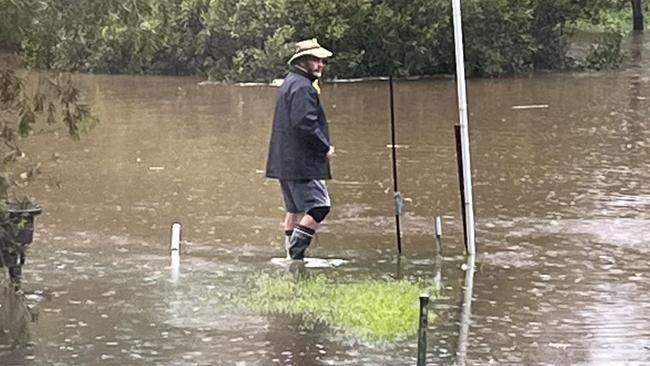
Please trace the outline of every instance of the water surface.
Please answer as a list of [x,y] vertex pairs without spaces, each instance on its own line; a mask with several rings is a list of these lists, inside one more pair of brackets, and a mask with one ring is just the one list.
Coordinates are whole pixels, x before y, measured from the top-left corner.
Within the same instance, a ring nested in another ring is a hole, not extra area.
[[[649,39],[641,35],[628,41],[629,57],[625,70],[599,73],[546,73],[496,80],[472,80],[468,83],[478,256],[470,294],[466,291],[453,128],[457,118],[454,80],[397,81],[395,89],[400,190],[407,200],[402,221],[404,254],[398,264],[395,247],[389,136],[388,83],[324,84],[322,96],[337,152],[330,186],[334,208],[311,250],[311,256],[345,258],[351,262],[336,270],[312,270],[346,278],[434,278],[433,217],[444,216],[443,298],[431,306],[441,316],[429,330],[429,364],[602,365],[650,363],[650,271],[646,262],[650,249],[649,185],[650,104]],[[276,182],[262,177],[276,88],[200,84],[197,78],[77,75],[76,80],[102,123],[79,142],[39,135],[30,138],[25,149],[32,159],[43,162],[44,178],[30,190],[44,208],[25,269],[26,302],[39,317],[16,325],[0,342],[0,363],[12,365],[68,364],[251,365],[413,365],[416,353],[415,337],[389,345],[358,343],[325,326],[303,329],[300,319],[252,314],[232,305],[231,297],[248,291],[246,280],[260,272],[282,270],[270,265],[269,258],[282,255],[282,204]],[[182,222],[184,245],[179,280],[171,281],[168,253],[169,229],[172,222]],[[26,314],[5,294],[0,320]],[[511,107],[541,104],[549,108],[520,110]]]

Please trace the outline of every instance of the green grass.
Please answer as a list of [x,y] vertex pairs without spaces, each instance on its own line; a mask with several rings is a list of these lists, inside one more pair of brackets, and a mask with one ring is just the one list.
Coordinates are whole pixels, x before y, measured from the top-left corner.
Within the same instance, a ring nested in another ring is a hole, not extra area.
[[[282,314],[302,317],[306,323],[322,322],[347,335],[361,340],[391,342],[411,336],[417,332],[419,312],[419,295],[423,292],[428,292],[434,300],[437,289],[430,284],[388,280],[366,280],[350,283],[338,283],[321,275],[305,279],[296,279],[286,274],[264,274],[254,280],[252,295],[242,302],[248,309],[265,314]],[[436,315],[429,311],[429,322],[434,320]]]

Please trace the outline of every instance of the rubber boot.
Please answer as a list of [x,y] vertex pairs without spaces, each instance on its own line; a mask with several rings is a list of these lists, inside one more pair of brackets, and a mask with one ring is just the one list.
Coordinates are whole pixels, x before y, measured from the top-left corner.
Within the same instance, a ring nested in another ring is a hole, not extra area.
[[9,268],[10,281],[15,291],[19,291],[21,289],[22,271],[22,267],[20,266],[13,266]]
[[286,255],[286,259],[291,259],[290,254],[289,247],[290,249],[290,241],[291,235],[285,235],[285,245]]
[[293,233],[290,239],[289,246],[289,254],[292,260],[304,260],[305,252],[309,246],[312,239],[314,236],[310,234],[297,228],[295,228]]

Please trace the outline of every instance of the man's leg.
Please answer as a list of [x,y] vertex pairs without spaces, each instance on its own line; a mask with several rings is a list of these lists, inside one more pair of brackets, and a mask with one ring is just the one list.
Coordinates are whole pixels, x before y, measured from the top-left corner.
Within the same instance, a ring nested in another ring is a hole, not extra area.
[[327,214],[328,214],[330,209],[329,206],[318,206],[320,207],[315,207],[311,209],[302,217],[298,223],[303,226],[307,227],[315,231],[316,231],[319,225],[324,219]]
[[289,253],[291,258],[300,260],[304,258],[304,254],[310,243],[321,221],[322,222],[329,212],[330,208],[329,206],[320,206],[309,209],[307,212],[301,219],[298,225],[295,226],[294,230],[289,242]]
[[318,227],[319,223],[309,214],[304,214],[301,218],[296,224],[300,224],[301,225],[310,228],[315,231]]
[[309,246],[317,228],[329,213],[331,204],[328,191],[324,180],[312,180],[302,184],[295,189],[299,192],[300,202],[300,207],[306,211],[306,214],[301,218],[299,223],[294,229],[290,242],[290,248],[289,252],[292,259],[303,259],[306,251]]
[[288,260],[290,257],[289,253],[290,239],[293,233],[295,227],[301,222],[303,217],[305,216],[304,213],[297,213],[287,212],[285,219],[284,227],[285,239],[285,246],[287,258]]
[[294,196],[294,190],[295,182],[286,180],[279,180],[281,190],[286,211],[284,226],[285,247],[287,258],[290,258],[289,253],[289,242],[294,229],[301,219],[304,214],[298,206]]

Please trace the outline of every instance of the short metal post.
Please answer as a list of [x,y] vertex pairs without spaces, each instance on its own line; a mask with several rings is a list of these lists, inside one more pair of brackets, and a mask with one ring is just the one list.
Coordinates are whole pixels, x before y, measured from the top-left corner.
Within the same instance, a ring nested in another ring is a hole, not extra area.
[[180,250],[181,228],[181,224],[179,223],[173,223],[171,229],[171,230],[170,251],[176,251]]
[[439,254],[438,255],[442,253],[442,218],[441,216],[437,216],[436,215],[434,224],[435,230],[436,250],[436,254]]
[[181,229],[181,223],[173,223],[171,230],[170,250],[171,260],[171,272],[172,282],[177,282],[179,276],[180,268],[180,251]]
[[419,320],[418,343],[417,366],[422,366],[426,365],[427,343],[426,331],[428,326],[428,309],[429,295],[424,293],[420,295],[420,311]]

